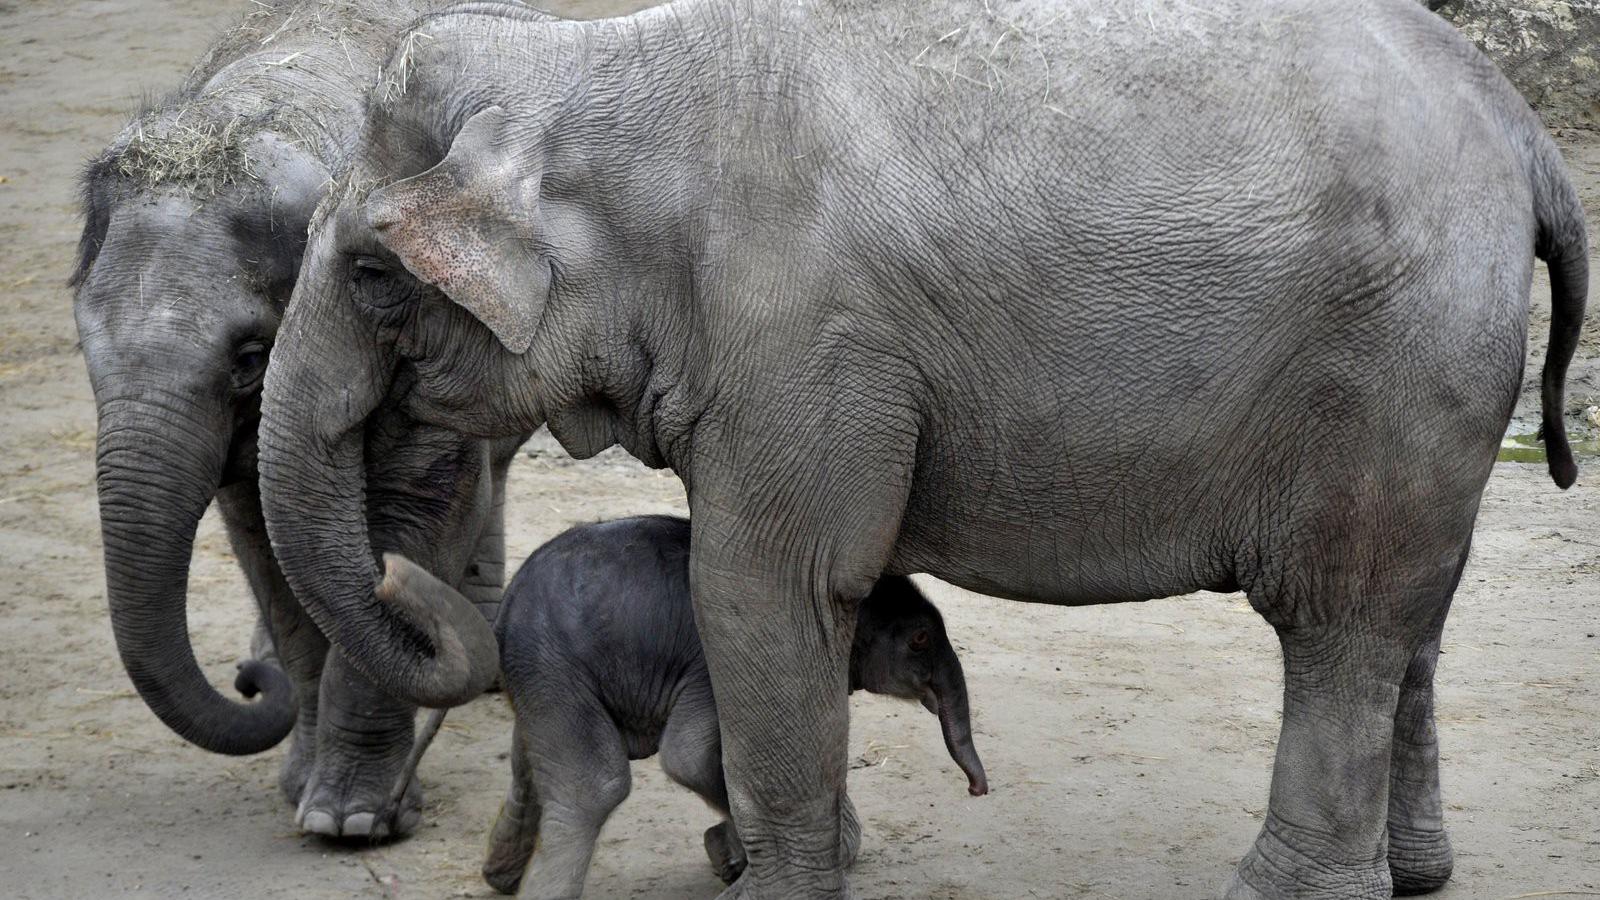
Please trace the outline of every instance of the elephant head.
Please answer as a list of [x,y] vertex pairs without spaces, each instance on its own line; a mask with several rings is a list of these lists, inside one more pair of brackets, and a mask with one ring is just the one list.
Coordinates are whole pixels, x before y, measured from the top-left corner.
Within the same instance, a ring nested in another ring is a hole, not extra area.
[[[496,644],[488,625],[454,589],[372,541],[363,513],[366,502],[364,428],[380,403],[398,403],[414,418],[477,437],[498,438],[526,434],[545,423],[550,398],[588,389],[569,376],[584,347],[561,337],[581,333],[640,294],[632,285],[647,284],[603,213],[550,199],[543,190],[555,148],[535,148],[524,139],[529,122],[555,115],[556,106],[523,99],[520,122],[502,106],[517,79],[488,62],[464,85],[453,53],[538,43],[502,33],[509,27],[561,29],[474,5],[426,22],[427,42],[403,40],[386,78],[407,81],[405,97],[371,104],[364,135],[313,228],[263,397],[260,468],[263,507],[277,560],[306,610],[353,664],[393,696],[431,707],[457,705],[479,694],[497,674]],[[574,455],[587,455],[615,442],[617,409],[601,416],[549,420],[550,428]],[[555,84],[554,72],[576,55],[547,40],[519,72]],[[558,295],[574,300],[546,314],[546,301]],[[404,370],[404,397],[391,397]],[[650,448],[629,447],[648,461]]]
[[[427,406],[438,397],[478,391],[480,384],[469,375],[456,383],[448,365],[426,365],[423,345],[451,341],[461,329],[479,328],[464,311],[433,300],[434,289],[412,277],[366,222],[366,204],[336,199],[326,219],[314,227],[263,399],[260,468],[263,507],[275,553],[292,588],[314,620],[355,665],[391,694],[434,709],[460,704],[483,692],[497,674],[497,646],[486,622],[457,591],[400,556],[384,554],[385,572],[379,573],[376,561],[389,548],[373,547],[366,519],[365,423],[394,387],[400,365],[410,366],[415,376],[411,402],[428,414],[421,417],[476,436],[507,437],[538,426],[537,410],[522,412],[525,427],[493,431],[481,422]],[[451,391],[429,390],[435,377],[444,377]],[[348,173],[345,185],[360,184],[361,174]]]
[[[398,43],[338,185],[317,216],[263,395],[260,466],[263,507],[275,554],[296,597],[349,661],[391,695],[433,708],[467,702],[492,680],[496,666],[492,633],[458,593],[372,542],[362,514],[366,501],[364,428],[379,405],[394,403],[415,419],[476,437],[511,438],[546,424],[568,452],[581,459],[617,443],[648,465],[667,466],[685,431],[655,424],[693,417],[672,391],[696,350],[681,339],[695,282],[696,190],[712,176],[702,133],[682,128],[645,140],[619,139],[614,103],[645,102],[658,78],[699,83],[641,60],[628,22],[556,23],[502,6],[469,3],[429,17]],[[593,76],[600,67],[615,76],[604,90]],[[709,89],[695,100],[713,108],[718,98]],[[388,578],[378,563],[390,553]]]
[[985,770],[973,744],[967,691],[961,662],[946,633],[941,614],[907,578],[894,576],[882,578],[869,596],[858,605],[856,630],[849,662],[849,682],[851,691],[860,689],[919,702],[938,717],[947,751],[969,779],[969,794],[977,797],[989,792]]
[[[186,627],[187,576],[197,523],[221,486],[254,477],[260,391],[270,350],[302,256],[305,227],[327,174],[303,152],[267,132],[209,150],[192,145],[209,137],[191,124],[178,128],[171,114],[150,114],[131,128],[85,172],[83,195],[85,223],[73,285],[75,315],[98,413],[97,478],[109,611],[121,660],[144,702],[173,731],[209,751],[231,754],[257,753],[278,743],[295,724],[296,704],[288,678],[275,667],[253,662],[242,665],[235,685],[246,697],[263,694],[255,704],[231,702],[210,685],[194,657]],[[180,171],[165,165],[172,141],[184,141],[189,167]]]

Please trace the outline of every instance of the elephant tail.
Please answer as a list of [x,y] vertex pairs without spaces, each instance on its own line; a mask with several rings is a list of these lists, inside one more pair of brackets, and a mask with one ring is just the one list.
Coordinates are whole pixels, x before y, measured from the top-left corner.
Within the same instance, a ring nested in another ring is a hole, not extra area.
[[1539,432],[1544,442],[1550,474],[1557,485],[1565,490],[1575,481],[1578,471],[1570,446],[1563,417],[1566,373],[1577,346],[1584,318],[1588,287],[1588,250],[1583,209],[1553,140],[1541,134],[1536,142],[1531,171],[1537,227],[1535,254],[1547,264],[1551,283],[1551,324],[1541,383],[1542,424]]

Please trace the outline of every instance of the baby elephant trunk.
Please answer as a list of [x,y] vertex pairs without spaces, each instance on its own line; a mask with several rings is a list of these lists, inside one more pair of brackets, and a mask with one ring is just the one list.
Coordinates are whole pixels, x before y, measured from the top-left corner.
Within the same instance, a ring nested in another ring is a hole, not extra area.
[[968,695],[960,662],[952,649],[948,661],[934,681],[929,694],[923,700],[924,705],[938,717],[943,737],[948,753],[969,779],[969,793],[973,796],[982,796],[988,792],[987,780],[983,765],[974,746],[970,722]]

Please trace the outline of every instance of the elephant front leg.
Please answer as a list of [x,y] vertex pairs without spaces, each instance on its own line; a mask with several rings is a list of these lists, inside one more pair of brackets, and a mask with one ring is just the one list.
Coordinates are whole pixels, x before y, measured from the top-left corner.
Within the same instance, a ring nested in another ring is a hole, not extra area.
[[295,598],[272,553],[261,510],[258,487],[253,481],[234,484],[220,490],[216,496],[231,545],[261,613],[252,643],[252,655],[258,659],[270,659],[288,675],[294,685],[298,714],[279,773],[279,790],[290,805],[300,803],[315,763],[320,683],[330,644]]
[[261,605],[263,621],[271,637],[271,652],[278,665],[289,675],[295,686],[298,707],[296,724],[290,736],[289,745],[279,770],[279,788],[282,795],[291,805],[301,801],[316,761],[321,679],[329,649],[329,643],[293,598],[273,563],[266,579],[267,590],[257,587],[256,592]]
[[[327,641],[317,640],[314,647],[297,646],[292,636],[285,640],[287,654],[280,654],[267,619],[268,604],[263,603],[251,646],[251,658],[277,667],[289,675],[295,687],[297,706],[296,723],[290,735],[288,747],[280,766],[278,783],[280,792],[289,805],[298,805],[315,761],[318,699],[323,661],[327,653]],[[301,635],[311,634],[320,639],[320,632],[311,629]],[[293,665],[285,662],[285,656],[301,662]],[[304,665],[305,659],[315,659],[315,665]]]
[[859,855],[862,838],[862,827],[856,810],[847,793],[841,795],[841,862],[847,868],[853,866]]
[[795,579],[752,577],[746,564],[724,567],[700,552],[703,545],[697,531],[692,569],[695,602],[717,702],[730,807],[747,862],[745,872],[726,896],[786,898],[840,897],[847,895],[841,841],[848,733],[847,656],[854,619],[835,611],[833,598]]
[[[724,897],[837,898],[850,895],[844,868],[856,840],[845,841],[849,667],[858,604],[880,579],[895,548],[911,488],[918,438],[915,398],[898,391],[915,380],[895,380],[890,362],[872,354],[857,360],[858,344],[819,344],[817,356],[795,370],[755,373],[697,421],[687,482],[691,515],[691,594],[717,708],[730,811],[748,866]],[[848,371],[884,376],[838,384],[832,377]],[[828,410],[872,410],[872,414],[832,416]],[[788,401],[777,406],[764,402],[770,390]],[[768,419],[759,411],[781,409],[781,418]],[[870,395],[855,389],[870,382]]]
[[321,682],[315,759],[295,818],[302,831],[333,837],[385,838],[409,834],[420,821],[422,796],[413,779],[393,820],[393,834],[384,812],[412,745],[415,707],[383,694],[334,650],[329,653]]
[[[734,824],[731,820],[725,820],[706,829],[703,838],[705,849],[714,873],[726,884],[733,884],[748,866],[744,848]],[[847,868],[853,865],[858,856],[861,842],[861,826],[852,803],[847,795],[843,798],[841,813],[841,864]]]

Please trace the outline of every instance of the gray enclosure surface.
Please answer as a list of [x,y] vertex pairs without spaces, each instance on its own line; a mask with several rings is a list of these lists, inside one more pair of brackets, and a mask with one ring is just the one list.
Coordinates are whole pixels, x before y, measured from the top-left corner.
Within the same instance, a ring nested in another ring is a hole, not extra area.
[[[9,897],[492,897],[477,873],[488,829],[506,784],[511,717],[502,700],[489,696],[452,715],[421,770],[428,813],[418,836],[393,846],[358,850],[295,835],[275,785],[280,748],[257,758],[219,758],[186,744],[148,713],[117,661],[106,616],[94,489],[94,410],[76,341],[65,280],[78,230],[72,193],[76,166],[121,126],[137,92],[172,87],[238,5],[199,0],[71,0],[58,4],[0,2],[0,237],[0,573],[0,894]],[[1187,897],[1215,894],[1261,824],[1278,721],[1281,675],[1275,636],[1238,595],[1198,595],[1137,605],[1074,609],[1001,603],[925,582],[963,658],[992,795],[973,799],[945,754],[935,722],[916,705],[860,695],[853,702],[851,793],[865,825],[863,853],[851,880],[862,898]],[[1500,463],[1487,491],[1470,563],[1448,625],[1438,679],[1444,790],[1458,861],[1444,899],[1600,895],[1600,458],[1580,457],[1585,473],[1567,495],[1555,490],[1541,464]],[[703,858],[700,833],[716,816],[647,762],[635,766],[634,791],[604,832],[589,884],[594,897],[712,897],[720,887]],[[507,521],[513,567],[533,548],[575,522],[639,513],[684,511],[682,488],[669,474],[648,471],[616,451],[579,464],[540,434],[512,468]],[[223,686],[247,647],[255,613],[216,517],[208,516],[197,541],[190,623],[201,664]],[[1561,143],[1593,222],[1600,220],[1600,135],[1574,130]],[[1568,388],[1572,409],[1600,403],[1600,297],[1596,299]],[[1549,291],[1541,265],[1534,286],[1533,366],[1541,360]],[[642,4],[591,1],[552,6],[588,15]],[[1537,411],[1527,390],[1518,417]]]

